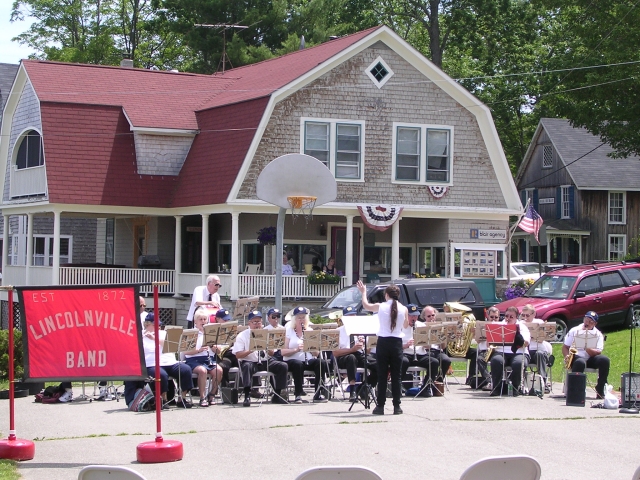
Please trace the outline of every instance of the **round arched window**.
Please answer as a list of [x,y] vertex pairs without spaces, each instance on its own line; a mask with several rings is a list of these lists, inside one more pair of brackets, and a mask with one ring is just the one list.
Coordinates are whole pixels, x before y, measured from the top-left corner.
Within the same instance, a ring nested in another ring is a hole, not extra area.
[[36,130],[29,130],[22,138],[20,145],[19,144],[16,160],[16,165],[18,169],[30,168],[44,165],[44,160],[42,140],[41,136]]

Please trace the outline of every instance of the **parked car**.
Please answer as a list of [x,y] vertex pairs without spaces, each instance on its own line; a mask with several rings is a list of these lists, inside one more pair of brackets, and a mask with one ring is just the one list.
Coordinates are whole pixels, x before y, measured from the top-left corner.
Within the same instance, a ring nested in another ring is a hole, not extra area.
[[[540,267],[538,263],[532,262],[512,262],[510,265],[510,279],[512,282],[516,282],[520,280],[537,280],[540,276]],[[544,273],[544,266],[541,271]]]
[[623,263],[603,263],[559,268],[547,273],[538,279],[523,296],[497,304],[502,316],[508,307],[515,306],[520,309],[528,303],[536,307],[536,317],[547,321],[556,322],[557,326],[556,340],[562,341],[568,329],[581,323],[586,312],[590,310],[596,311],[600,318],[598,327],[618,325],[629,326],[640,319],[640,263],[635,262]]
[[[428,278],[426,279],[399,279],[393,282],[400,288],[401,295],[400,302],[405,305],[411,303],[416,304],[421,308],[428,305],[432,306],[441,311],[445,302],[459,302],[471,308],[475,317],[479,319],[484,319],[484,312],[485,306],[484,301],[474,281],[451,278]],[[341,290],[320,308],[311,311],[311,315],[319,315],[328,318],[332,312],[342,311],[344,307],[351,306],[357,309],[359,315],[365,315],[369,313],[362,308],[361,295],[354,284]],[[384,302],[384,290],[391,283],[378,283],[374,284],[367,284],[367,299],[374,304]]]

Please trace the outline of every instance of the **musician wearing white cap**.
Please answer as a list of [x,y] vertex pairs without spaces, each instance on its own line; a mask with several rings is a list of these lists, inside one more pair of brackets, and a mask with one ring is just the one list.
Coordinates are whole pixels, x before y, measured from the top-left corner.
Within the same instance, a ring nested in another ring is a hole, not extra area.
[[[583,324],[577,326],[573,328],[566,334],[562,350],[565,360],[570,353],[572,347],[576,349],[571,366],[572,372],[584,372],[585,368],[594,368],[598,370],[598,380],[596,386],[596,390],[598,398],[604,398],[604,388],[607,383],[610,365],[610,359],[606,356],[602,355],[604,344],[604,336],[596,327],[600,316],[594,311],[588,311],[583,318]],[[594,347],[590,347],[585,343],[588,337],[593,338]],[[576,342],[580,338],[585,338],[585,342]]]
[[[414,331],[415,327],[422,327],[427,325],[423,322],[419,321],[420,311],[416,305],[412,304],[407,304],[408,315],[408,326],[402,330],[403,336],[403,353],[402,374],[405,390],[413,386],[413,378],[411,375],[407,376],[407,371],[410,366],[417,366],[426,369],[427,372],[432,371],[432,375],[438,372],[439,362],[437,358],[431,357],[423,346],[414,346]],[[421,388],[420,396],[425,397],[433,397],[431,386],[425,388]]]
[[[249,313],[248,320],[249,328],[241,332],[236,338],[233,348],[233,352],[239,361],[242,374],[242,381],[245,397],[243,404],[244,407],[248,407],[252,404],[250,398],[253,375],[256,371],[263,371],[267,370],[267,359],[264,351],[255,351],[250,350],[250,346],[251,330],[262,328],[262,314],[260,310],[255,310]],[[282,396],[282,392],[286,389],[288,369],[287,363],[273,359],[269,359],[268,364],[268,371],[274,374],[275,386],[275,392],[271,400],[274,403],[287,403]]]

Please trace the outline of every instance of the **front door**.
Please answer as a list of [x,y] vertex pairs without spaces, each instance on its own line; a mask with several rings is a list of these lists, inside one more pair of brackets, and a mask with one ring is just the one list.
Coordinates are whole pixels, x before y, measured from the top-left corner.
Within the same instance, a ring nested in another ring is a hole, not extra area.
[[[346,273],[346,227],[333,227],[331,233],[331,254],[335,259],[335,263],[338,270],[344,274]],[[359,263],[360,227],[353,227],[353,277],[351,280],[354,284],[359,278]]]

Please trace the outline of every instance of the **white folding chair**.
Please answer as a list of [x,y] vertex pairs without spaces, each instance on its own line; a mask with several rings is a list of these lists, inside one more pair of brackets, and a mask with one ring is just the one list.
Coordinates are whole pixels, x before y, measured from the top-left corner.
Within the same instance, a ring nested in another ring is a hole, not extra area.
[[257,264],[250,264],[246,263],[244,273],[247,274],[251,274],[255,275],[259,274],[261,263]]
[[296,480],[382,480],[382,478],[374,471],[368,468],[359,466],[319,466],[306,470],[296,477]]
[[633,480],[640,480],[640,467],[638,467],[634,473],[632,479]]
[[459,480],[492,480],[506,478],[510,480],[539,480],[541,475],[541,468],[537,460],[530,456],[524,455],[514,455],[510,456],[503,456],[487,457],[476,462],[466,469]]
[[83,468],[79,473],[78,480],[146,480],[145,477],[128,467],[101,465],[91,465]]

